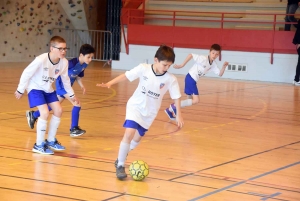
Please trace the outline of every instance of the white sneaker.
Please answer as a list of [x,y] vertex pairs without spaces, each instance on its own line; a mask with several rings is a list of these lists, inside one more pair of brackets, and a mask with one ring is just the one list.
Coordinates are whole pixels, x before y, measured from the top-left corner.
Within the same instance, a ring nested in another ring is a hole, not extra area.
[[299,82],[293,81],[293,84],[296,86],[300,86],[300,80]]

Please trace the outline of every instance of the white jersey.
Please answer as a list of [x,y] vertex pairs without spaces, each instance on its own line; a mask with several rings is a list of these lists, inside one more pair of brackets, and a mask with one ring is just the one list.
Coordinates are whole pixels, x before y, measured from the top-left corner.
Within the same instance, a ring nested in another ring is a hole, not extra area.
[[154,72],[151,64],[141,64],[136,67],[125,73],[125,74],[129,81],[132,81],[139,78],[139,84],[137,88],[134,93],[128,101],[126,109],[126,120],[132,120],[136,122],[141,126],[147,129],[149,128],[157,115],[158,111],[159,111],[164,94],[169,90],[170,95],[172,99],[177,99],[181,97],[181,95],[177,79],[174,75],[168,72],[162,75],[156,75]]
[[52,83],[56,80],[58,76],[61,76],[63,84],[69,96],[74,96],[74,92],[71,86],[70,81],[68,74],[68,60],[64,58],[60,60],[57,64],[53,64],[49,57],[49,53],[45,53],[36,57],[24,70],[21,76],[17,91],[23,94],[26,88],[28,94],[32,89],[41,90],[47,93],[50,93],[54,91],[52,87]]
[[193,79],[197,82],[199,79],[199,78],[203,76],[209,72],[212,71],[216,74],[219,75],[220,73],[220,71],[215,61],[212,62],[212,64],[210,64],[208,56],[199,55],[195,54],[192,54],[193,58],[195,62],[191,69],[190,68],[189,73]]

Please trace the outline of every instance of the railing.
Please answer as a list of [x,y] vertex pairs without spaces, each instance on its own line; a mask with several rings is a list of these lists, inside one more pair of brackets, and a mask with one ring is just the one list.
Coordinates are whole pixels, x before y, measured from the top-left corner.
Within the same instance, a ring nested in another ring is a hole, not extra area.
[[[197,48],[209,48],[210,45],[214,43],[219,43],[224,50],[246,51],[261,52],[266,52],[271,53],[271,63],[273,63],[273,53],[296,53],[295,47],[292,43],[294,32],[277,30],[278,26],[286,24],[295,24],[293,23],[287,23],[278,21],[280,15],[282,20],[286,14],[247,13],[219,12],[195,12],[179,11],[157,10],[147,10],[142,12],[153,13],[164,13],[159,17],[145,16],[141,13],[141,10],[133,9],[128,9],[126,23],[123,21],[122,28],[124,31],[124,23],[127,24],[127,39],[125,43],[127,52],[128,54],[129,44],[158,45],[164,43],[174,47]],[[270,30],[259,30],[259,26],[257,29],[247,30],[228,28],[228,23],[236,23],[267,24],[271,27]],[[226,19],[233,15],[238,15],[236,14],[268,16],[272,19],[266,21],[252,20],[238,20]],[[219,23],[219,25],[213,28],[200,27],[188,27],[179,25],[178,21],[191,22],[196,22]],[[201,14],[214,15],[213,19],[202,18],[196,16]],[[160,25],[156,25],[161,21],[168,21],[168,24]],[[179,17],[187,14],[194,17],[188,18]],[[157,22],[153,24],[146,24],[151,20]],[[220,15],[220,17],[216,17],[216,15]]]
[[96,30],[88,30],[70,29],[54,28],[52,31],[52,35],[58,35],[62,37],[66,40],[67,44],[67,46],[71,49],[67,52],[66,56],[67,58],[71,58],[78,57],[80,48],[83,44],[88,44],[92,45],[95,49],[96,52],[95,52],[93,60],[100,61],[106,61],[108,62],[104,65],[109,64],[110,64],[112,60],[112,33],[108,31]]

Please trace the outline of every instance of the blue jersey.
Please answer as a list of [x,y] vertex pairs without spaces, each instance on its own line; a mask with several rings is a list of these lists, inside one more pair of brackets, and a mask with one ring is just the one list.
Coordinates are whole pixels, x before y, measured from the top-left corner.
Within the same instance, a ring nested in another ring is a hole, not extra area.
[[[80,64],[78,58],[74,58],[70,60],[69,59],[68,70],[68,75],[69,77],[71,82],[71,86],[73,85],[77,77],[84,77],[84,71],[87,67],[88,66],[86,63]],[[56,81],[56,91],[58,95],[65,95],[66,93],[60,76],[59,76]]]

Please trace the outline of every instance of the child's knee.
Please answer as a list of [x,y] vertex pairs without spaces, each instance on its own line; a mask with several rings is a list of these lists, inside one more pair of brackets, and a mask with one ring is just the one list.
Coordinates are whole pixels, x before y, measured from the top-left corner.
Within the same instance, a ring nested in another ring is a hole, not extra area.
[[40,113],[40,118],[46,120],[47,120],[50,112],[48,111],[50,110],[41,110]]
[[61,117],[61,116],[63,112],[63,110],[61,106],[59,107],[55,107],[57,108],[53,109],[53,114],[57,117]]

